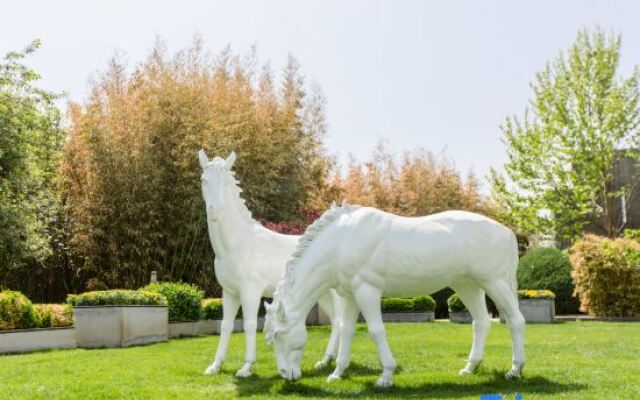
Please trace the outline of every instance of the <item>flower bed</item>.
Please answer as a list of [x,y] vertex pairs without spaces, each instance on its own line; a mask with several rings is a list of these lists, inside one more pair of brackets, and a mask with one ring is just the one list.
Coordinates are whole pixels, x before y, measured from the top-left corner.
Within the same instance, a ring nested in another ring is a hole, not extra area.
[[126,347],[138,344],[151,343],[168,339],[168,311],[166,298],[159,293],[147,291],[114,290],[106,291],[89,292],[78,295],[70,295],[67,302],[74,306],[77,346],[87,348],[112,347]]
[[1,291],[0,296],[0,353],[26,352],[45,349],[64,348],[76,348],[75,333],[74,328],[70,327],[73,323],[73,316],[69,306],[54,304],[32,304],[30,300],[19,292],[11,291]]
[[[383,298],[381,302],[382,316],[384,322],[427,322],[435,319],[435,301],[429,296],[422,296],[413,298]],[[365,321],[361,315],[358,320]]]
[[[203,299],[201,311],[201,331],[206,330],[214,330],[216,334],[220,334],[221,322],[223,315],[223,298],[209,298],[204,300]],[[242,310],[240,308],[234,322],[233,332],[242,332],[243,330]],[[262,330],[264,323],[264,318],[258,318],[258,331]]]
[[[518,290],[519,308],[527,323],[552,323],[555,318],[555,294],[549,290]],[[501,315],[500,319],[503,323],[504,319]]]
[[448,310],[449,312],[449,318],[450,322],[459,323],[471,323],[473,320],[471,315],[462,301],[458,295],[455,293],[447,299]]

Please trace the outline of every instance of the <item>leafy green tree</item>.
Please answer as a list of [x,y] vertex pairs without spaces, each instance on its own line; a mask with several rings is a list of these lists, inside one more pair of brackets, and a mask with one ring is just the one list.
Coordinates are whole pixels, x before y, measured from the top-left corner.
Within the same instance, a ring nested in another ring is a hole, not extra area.
[[41,42],[35,41],[21,52],[11,52],[0,60],[0,284],[6,285],[13,284],[12,277],[29,266],[35,268],[43,263],[52,253],[52,225],[58,216],[59,202],[55,190],[56,166],[64,133],[60,126],[61,115],[54,103],[57,95],[37,87],[36,82],[41,78],[37,73],[22,63],[24,58],[36,51]]
[[561,240],[570,239],[581,233],[588,222],[596,222],[608,236],[616,236],[622,228],[615,211],[621,202],[620,196],[630,197],[634,189],[628,186],[617,187],[615,183],[615,163],[625,147],[625,155],[638,159],[638,149],[640,113],[638,107],[638,70],[623,80],[618,74],[621,41],[619,36],[608,35],[599,30],[593,32],[582,30],[567,54],[561,54],[541,72],[537,74],[532,85],[533,97],[522,117],[508,117],[502,127],[508,158],[503,174],[492,170],[491,177],[495,197],[504,221],[526,233],[550,234]]

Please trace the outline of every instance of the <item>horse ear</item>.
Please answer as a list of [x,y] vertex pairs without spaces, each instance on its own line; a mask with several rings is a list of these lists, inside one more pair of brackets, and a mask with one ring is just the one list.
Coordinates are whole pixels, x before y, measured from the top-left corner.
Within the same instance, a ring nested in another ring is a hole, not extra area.
[[231,153],[224,162],[225,167],[229,170],[230,170],[235,162],[236,158],[236,156],[235,152],[232,151]]
[[201,166],[203,170],[209,165],[209,161],[204,149],[200,149],[198,153],[198,154],[200,165]]

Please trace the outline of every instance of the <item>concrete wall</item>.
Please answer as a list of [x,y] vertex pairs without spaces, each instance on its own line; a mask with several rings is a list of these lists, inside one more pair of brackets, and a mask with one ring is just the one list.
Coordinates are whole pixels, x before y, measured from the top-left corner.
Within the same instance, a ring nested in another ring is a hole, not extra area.
[[144,344],[167,340],[169,332],[168,321],[168,309],[164,306],[99,306],[95,307],[74,307],[77,347],[85,348],[118,347],[126,347],[138,344]]
[[63,327],[59,328],[51,328],[29,329],[0,331],[0,353],[26,352],[31,351],[49,349],[64,349],[76,347],[76,336],[74,327]]
[[459,312],[449,312],[449,318],[450,322],[459,323],[472,323],[472,319],[471,314],[467,311],[461,311]]
[[[554,299],[519,299],[519,307],[521,312],[525,319],[526,323],[553,323],[555,319],[555,303]],[[500,315],[500,321],[505,323],[504,317]]]

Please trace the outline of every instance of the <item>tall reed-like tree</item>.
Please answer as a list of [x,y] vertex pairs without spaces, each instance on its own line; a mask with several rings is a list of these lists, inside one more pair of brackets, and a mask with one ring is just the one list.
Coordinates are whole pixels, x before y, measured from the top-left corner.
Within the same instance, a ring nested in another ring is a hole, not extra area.
[[93,278],[88,283],[89,287],[137,286],[145,283],[151,270],[157,270],[162,279],[196,282],[212,293],[216,288],[213,266],[213,255],[206,230],[206,223],[199,179],[201,172],[196,155],[198,149],[205,148],[210,155],[226,156],[234,150],[238,157],[234,167],[249,208],[257,219],[272,221],[286,221],[298,218],[300,207],[318,198],[315,191],[327,185],[327,171],[316,172],[318,164],[327,163],[321,146],[325,128],[312,120],[323,121],[324,109],[308,109],[320,103],[306,96],[306,86],[297,62],[291,57],[279,80],[268,65],[260,66],[254,49],[242,58],[227,48],[214,57],[207,54],[201,41],[196,39],[190,47],[170,56],[161,42],[157,44],[147,60],[130,69],[116,58],[93,85],[90,97],[84,104],[71,107],[71,132],[65,147],[64,177],[73,231],[72,244],[78,249],[83,269]]
[[471,172],[464,181],[451,160],[444,155],[435,155],[422,149],[405,152],[399,162],[384,142],[379,142],[376,147],[370,160],[360,163],[352,159],[347,169],[346,176],[338,181],[342,191],[339,195],[353,203],[376,207],[392,213],[409,216],[420,216],[453,209],[460,209],[487,214],[491,214],[492,206],[481,193],[479,182]]

